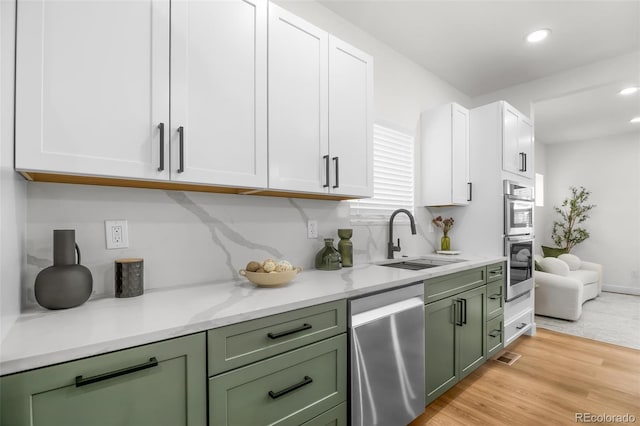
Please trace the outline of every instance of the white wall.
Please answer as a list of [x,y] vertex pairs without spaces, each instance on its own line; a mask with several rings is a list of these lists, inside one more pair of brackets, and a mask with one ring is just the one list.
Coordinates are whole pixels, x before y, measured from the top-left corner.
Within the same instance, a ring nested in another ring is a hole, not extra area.
[[14,21],[15,1],[3,0],[0,4],[0,189],[0,341],[4,338],[20,311],[20,286],[22,271],[25,264],[25,210],[26,184],[23,179],[13,172],[13,92],[14,70],[13,66],[15,30]]
[[[541,251],[540,246],[546,232],[547,222],[548,219],[545,213],[545,207],[548,207],[549,201],[549,195],[546,190],[547,186],[551,184],[547,172],[546,159],[547,147],[548,146],[536,140],[535,145],[535,172],[544,175],[544,206],[540,207],[536,206],[534,212],[534,234],[536,238],[536,242],[535,249],[538,254],[542,254]],[[538,201],[539,194],[536,193],[536,204]]]
[[601,263],[603,267],[605,290],[640,294],[640,167],[640,132],[599,140],[592,140],[561,144],[546,144],[546,202],[544,208],[544,228],[539,242],[552,246],[551,235],[552,222],[559,216],[553,211],[553,206],[559,206],[563,199],[569,195],[569,186],[583,186],[592,192],[589,202],[598,206],[590,212],[590,219],[583,225],[591,234],[589,239],[575,247],[571,252],[583,259]]
[[[237,271],[250,260],[260,260],[268,257],[287,258],[295,264],[308,268],[312,267],[315,253],[323,247],[322,236],[337,238],[336,229],[343,227],[354,227],[355,263],[383,259],[386,255],[387,225],[351,226],[348,217],[348,202],[340,202],[151,190],[37,183],[29,183],[27,199],[27,269],[22,282],[22,299],[25,307],[34,307],[33,283],[38,271],[52,263],[52,229],[73,228],[82,251],[83,262],[92,272],[94,280],[94,298],[113,295],[113,260],[120,257],[143,257],[145,261],[145,285],[147,290],[179,285],[186,285],[238,278]],[[420,111],[452,100],[467,106],[469,98],[316,2],[278,2],[285,8],[374,56],[375,119],[417,133]],[[432,252],[437,234],[428,232],[431,215],[425,208],[419,208],[416,216],[419,235],[412,236],[407,225],[396,224],[394,234],[402,240],[403,254],[423,254]],[[105,219],[127,219],[129,223],[130,245],[129,249],[105,250],[104,223]],[[312,241],[306,238],[306,219],[318,220],[320,238]]]

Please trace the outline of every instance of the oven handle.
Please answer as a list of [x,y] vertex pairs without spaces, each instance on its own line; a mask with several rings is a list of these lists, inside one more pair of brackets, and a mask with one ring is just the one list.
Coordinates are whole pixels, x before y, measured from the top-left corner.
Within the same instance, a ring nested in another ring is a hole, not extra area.
[[507,236],[506,239],[509,242],[522,242],[533,241],[536,237],[532,234],[524,234],[526,235],[516,236]]
[[525,198],[512,195],[505,194],[505,198],[508,200],[511,200],[529,202],[534,203],[534,198]]

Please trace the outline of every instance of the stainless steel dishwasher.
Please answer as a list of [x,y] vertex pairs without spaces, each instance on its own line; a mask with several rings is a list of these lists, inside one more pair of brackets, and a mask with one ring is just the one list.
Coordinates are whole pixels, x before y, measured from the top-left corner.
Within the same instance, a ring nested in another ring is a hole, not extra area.
[[351,426],[405,426],[422,413],[425,406],[425,356],[424,287],[421,283],[369,296],[349,300],[350,366],[350,398]]

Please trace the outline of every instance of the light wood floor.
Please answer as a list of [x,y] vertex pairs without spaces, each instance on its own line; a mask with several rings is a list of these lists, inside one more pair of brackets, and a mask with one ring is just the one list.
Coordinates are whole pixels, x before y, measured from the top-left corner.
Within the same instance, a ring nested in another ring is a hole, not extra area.
[[410,426],[435,425],[576,425],[576,413],[590,413],[594,415],[622,415],[628,413],[636,417],[635,424],[640,424],[640,351],[542,329],[538,329],[536,337],[523,336],[507,349],[522,356],[511,367],[494,360],[490,360],[427,407],[426,411]]

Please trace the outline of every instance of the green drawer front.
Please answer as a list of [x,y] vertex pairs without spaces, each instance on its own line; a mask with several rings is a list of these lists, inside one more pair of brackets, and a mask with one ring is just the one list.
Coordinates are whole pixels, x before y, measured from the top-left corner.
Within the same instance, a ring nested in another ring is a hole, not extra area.
[[504,280],[496,281],[487,284],[487,319],[491,319],[499,315],[503,315],[504,299]]
[[485,267],[481,267],[455,273],[426,280],[425,283],[425,304],[430,303],[485,284]]
[[208,341],[209,375],[212,376],[244,365],[346,332],[346,300],[336,301],[249,321],[208,331]]
[[503,279],[505,275],[506,266],[504,262],[494,264],[486,266],[487,272],[487,282],[490,282]]
[[[209,379],[209,426],[236,425],[298,425],[319,415],[346,400],[346,382],[347,340],[346,333],[230,372]],[[296,388],[274,399],[269,392],[282,393],[289,388]],[[306,379],[312,382],[303,385]]]
[[303,423],[303,426],[347,426],[347,404],[348,403],[344,402],[339,405],[318,416],[307,422]]
[[[170,340],[3,377],[0,380],[1,408],[0,424],[4,426],[71,426],[80,425],[103,426],[132,425],[201,426],[206,424],[206,403],[205,333]],[[85,379],[128,368],[129,373],[77,387],[75,377],[80,375]],[[158,365],[137,371],[129,368],[148,362],[153,356],[158,361]]]
[[502,349],[503,349],[504,337],[504,331],[503,316],[501,315],[487,322],[487,359],[494,355]]

